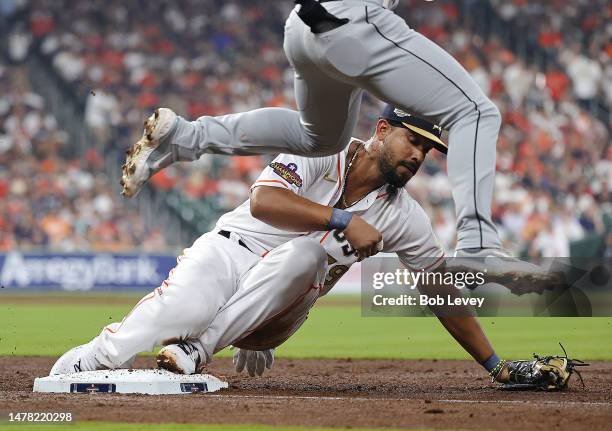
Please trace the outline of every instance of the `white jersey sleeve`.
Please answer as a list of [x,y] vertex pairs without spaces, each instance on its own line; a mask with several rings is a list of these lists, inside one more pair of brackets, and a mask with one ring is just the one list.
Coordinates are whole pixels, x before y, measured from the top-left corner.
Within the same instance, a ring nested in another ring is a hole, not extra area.
[[414,271],[432,271],[441,265],[444,260],[444,250],[434,232],[429,217],[420,205],[415,200],[411,199],[411,207],[409,211],[404,212],[405,218],[403,223],[402,246],[396,252],[400,260],[405,266]]
[[285,154],[279,154],[263,171],[251,187],[251,190],[256,187],[261,186],[267,186],[283,188],[290,190],[299,195],[303,195],[316,183],[317,179],[323,176],[329,168],[331,164],[331,157],[311,158]]

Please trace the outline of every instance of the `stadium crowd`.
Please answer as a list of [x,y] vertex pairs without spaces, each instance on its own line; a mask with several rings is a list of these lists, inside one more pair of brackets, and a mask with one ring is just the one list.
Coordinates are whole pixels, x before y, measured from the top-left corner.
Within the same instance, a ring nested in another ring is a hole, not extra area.
[[612,4],[605,0],[517,0],[511,1],[493,0],[502,20],[515,29],[517,34],[528,35],[547,55],[546,60],[560,63],[566,74],[565,80],[561,75],[556,76],[558,88],[553,97],[557,98],[565,91],[570,83],[574,96],[579,103],[588,108],[592,106],[598,97],[602,98],[608,106],[612,105],[612,86],[609,82],[612,78],[612,29],[610,25],[612,18]]
[[159,250],[167,245],[160,230],[152,230],[143,223],[142,218],[136,211],[127,209],[112,192],[108,179],[104,172],[103,159],[93,150],[87,151],[83,157],[75,157],[68,145],[68,135],[60,129],[54,116],[46,110],[43,98],[31,90],[26,77],[28,72],[24,66],[0,67],[0,175],[0,251],[23,250],[34,248],[44,248],[60,251],[86,251],[92,249],[103,251],[127,251],[139,248],[146,250]]
[[[612,7],[604,0],[571,2],[566,0],[544,1],[491,1],[502,20],[521,37],[534,38],[546,57],[541,66],[528,63],[502,43],[503,35],[492,34],[486,40],[472,31],[473,26],[461,13],[475,2],[402,0],[397,11],[411,26],[444,47],[461,62],[500,109],[504,120],[499,140],[494,215],[507,249],[545,256],[568,256],[570,241],[606,232],[605,213],[611,218],[612,162],[609,128],[592,113],[599,98],[609,107],[612,94],[612,69],[609,19]],[[18,42],[29,41],[49,58],[57,72],[86,104],[86,122],[108,151],[121,153],[139,137],[142,122],[156,106],[167,106],[189,118],[235,112],[266,106],[293,107],[293,76],[282,50],[283,22],[293,2],[194,0],[163,2],[96,0],[85,2],[66,0],[31,0],[25,22],[15,28],[12,37]],[[139,244],[146,229],[134,214],[124,211],[105,185],[106,179],[94,160],[60,160],[61,142],[34,150],[29,157],[53,158],[64,175],[52,178],[54,183],[70,184],[69,172],[89,178],[90,187],[83,192],[90,205],[76,205],[78,198],[56,198],[60,208],[72,213],[75,246],[105,243],[106,234]],[[157,189],[179,191],[192,199],[208,199],[217,203],[220,211],[231,209],[246,198],[252,181],[266,161],[267,157],[223,158],[205,156],[195,164],[174,166],[153,177]],[[408,185],[410,191],[426,208],[445,247],[452,249],[455,239],[455,219],[444,157],[432,153],[423,169]],[[379,103],[366,95],[355,137],[369,138],[380,109]],[[96,229],[81,229],[84,208],[92,208],[103,229],[105,220],[113,220],[114,232],[89,237]],[[2,198],[0,214],[9,206]],[[32,162],[40,172],[45,164]],[[70,193],[75,187],[64,187],[64,193]],[[22,173],[10,171],[5,178]],[[25,200],[36,202],[35,194]],[[9,108],[10,116],[19,108]]]

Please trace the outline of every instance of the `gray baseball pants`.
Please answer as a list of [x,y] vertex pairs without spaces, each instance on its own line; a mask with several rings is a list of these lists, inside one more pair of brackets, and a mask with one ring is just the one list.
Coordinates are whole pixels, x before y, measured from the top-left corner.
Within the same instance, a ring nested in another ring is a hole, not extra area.
[[295,72],[295,96],[298,112],[277,108],[268,108],[217,117],[204,116],[191,123],[180,117],[172,136],[173,143],[178,145],[181,160],[195,160],[205,153],[245,155],[268,153],[290,153],[309,156],[323,156],[339,152],[347,145],[357,121],[363,89],[384,101],[439,124],[449,132],[448,172],[457,215],[458,249],[500,247],[500,240],[491,216],[491,209],[496,157],[496,143],[501,123],[500,111],[486,96],[464,68],[447,52],[409,27],[402,18],[381,6],[383,0],[345,0],[322,3],[329,12],[340,18],[349,18],[349,23],[324,33],[314,35],[293,10],[286,21],[284,47],[285,53]]

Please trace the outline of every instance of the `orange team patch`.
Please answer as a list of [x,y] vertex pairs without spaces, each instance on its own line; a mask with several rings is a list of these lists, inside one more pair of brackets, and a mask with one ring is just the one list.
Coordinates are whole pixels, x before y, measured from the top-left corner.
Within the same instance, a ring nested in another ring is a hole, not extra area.
[[273,162],[268,165],[272,168],[275,173],[286,181],[290,184],[296,185],[298,187],[302,187],[302,181],[301,177],[297,173],[297,165],[294,163],[290,163],[286,165],[282,163],[278,162]]

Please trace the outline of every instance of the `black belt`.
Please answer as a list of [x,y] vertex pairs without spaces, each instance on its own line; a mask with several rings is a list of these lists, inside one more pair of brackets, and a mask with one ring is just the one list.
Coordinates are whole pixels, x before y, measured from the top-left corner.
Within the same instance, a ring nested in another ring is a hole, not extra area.
[[[221,231],[216,232],[220,235],[230,240],[231,232],[223,230],[219,230]],[[245,243],[240,239],[239,238],[238,243],[239,245],[245,248],[250,251],[251,251]]]
[[341,26],[350,21],[346,18],[339,18],[328,12],[321,4],[327,1],[333,1],[331,0],[322,0],[318,1],[314,0],[295,0],[295,3],[301,5],[301,7],[297,14],[305,24],[309,26],[312,32],[316,34],[325,32]]

